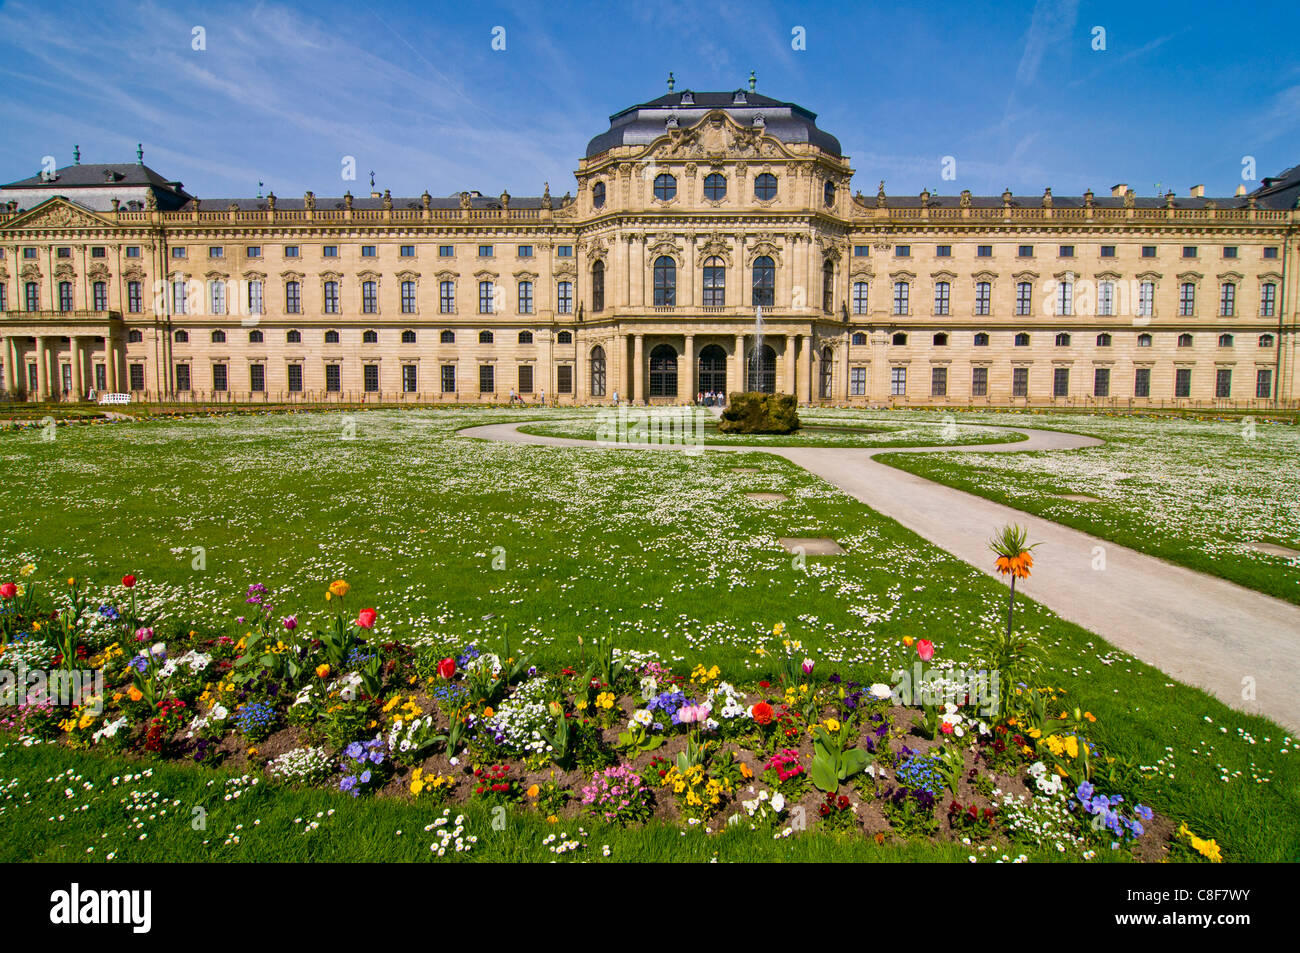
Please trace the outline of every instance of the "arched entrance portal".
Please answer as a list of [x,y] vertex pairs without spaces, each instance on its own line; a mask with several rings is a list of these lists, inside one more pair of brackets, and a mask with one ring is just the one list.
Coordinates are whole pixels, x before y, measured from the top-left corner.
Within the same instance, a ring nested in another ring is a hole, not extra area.
[[650,370],[649,397],[677,397],[677,352],[671,345],[661,344],[652,350],[650,356]]
[[715,392],[725,394],[727,387],[726,360],[726,351],[715,343],[702,348],[699,356],[698,369],[699,391],[705,393]]
[[764,344],[759,352],[752,351],[746,364],[747,388],[748,392],[775,393],[776,365],[776,354],[772,347]]

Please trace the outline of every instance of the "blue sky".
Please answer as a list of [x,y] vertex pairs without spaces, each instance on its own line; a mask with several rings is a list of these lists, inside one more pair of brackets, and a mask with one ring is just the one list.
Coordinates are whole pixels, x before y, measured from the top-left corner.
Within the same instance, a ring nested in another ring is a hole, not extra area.
[[[1209,194],[1230,194],[1242,180],[1243,157],[1253,156],[1259,178],[1300,162],[1300,8],[1296,4],[1017,2],[798,4],[745,0],[567,3],[152,3],[0,1],[0,182],[34,175],[46,154],[67,165],[77,143],[84,162],[131,161],[141,140],[147,163],[205,199],[256,195],[259,180],[282,197],[369,192],[368,173],[396,195],[448,195],[463,189],[536,196],[547,180],[557,196],[574,187],[572,173],[590,138],[606,128],[609,114],[663,94],[670,69],[683,89],[736,89],[756,70],[759,92],[806,106],[839,138],[856,171],[855,188],[871,195],[882,178],[891,194],[958,191],[1075,194],[1125,181],[1142,195],[1204,183]],[[342,180],[342,156],[356,156],[357,181]],[[942,157],[956,158],[956,180],[941,179]],[[193,27],[206,31],[206,50],[192,50]],[[806,31],[806,50],[791,49],[795,26]],[[505,28],[505,51],[491,48],[497,26]],[[1105,28],[1105,50],[1092,49],[1097,26]]]

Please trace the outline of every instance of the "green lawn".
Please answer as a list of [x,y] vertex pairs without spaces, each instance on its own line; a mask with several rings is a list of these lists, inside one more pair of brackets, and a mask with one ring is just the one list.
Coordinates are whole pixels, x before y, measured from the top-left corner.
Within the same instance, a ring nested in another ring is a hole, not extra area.
[[[738,681],[760,670],[753,648],[781,620],[826,668],[878,681],[892,675],[903,635],[933,639],[939,659],[968,659],[972,636],[1002,623],[1005,588],[782,459],[765,454],[678,454],[515,446],[462,439],[455,430],[472,424],[538,418],[538,411],[417,410],[184,420],[60,428],[52,443],[34,432],[0,434],[0,501],[9,527],[0,544],[0,577],[31,560],[40,567],[29,580],[57,592],[70,574],[106,591],[127,571],[137,573],[145,608],[157,614],[160,639],[191,627],[219,628],[242,612],[245,588],[254,580],[270,586],[278,615],[296,612],[307,626],[324,617],[324,585],[341,576],[354,584],[350,603],[377,607],[380,637],[458,642],[498,634],[504,625],[545,664],[571,662],[580,636],[607,634],[621,647],[653,649],[671,664],[716,663]],[[1228,860],[1290,860],[1300,853],[1300,746],[1267,720],[1234,712],[1199,690],[1183,686],[1036,605],[1025,603],[1018,618],[1045,641],[1051,683],[1097,715],[1094,737],[1105,749],[1147,768],[1129,793],[1220,843]],[[260,816],[270,829],[327,804],[349,813],[334,846],[299,848],[248,836],[249,857],[424,856],[429,844],[401,845],[392,830],[414,828],[423,811],[302,791],[294,800],[266,798]],[[123,767],[61,750],[9,747],[0,763],[0,788],[36,791],[59,765],[111,773]],[[3,848],[10,856],[55,859],[59,850],[84,852],[90,832],[110,830],[91,809],[77,837],[30,824]],[[723,843],[663,829],[620,834],[627,858],[680,850],[705,859]],[[844,556],[794,559],[776,544],[779,536],[831,536],[848,550]],[[517,833],[483,848],[481,856],[533,857],[544,829],[521,821]],[[197,769],[161,768],[184,806],[213,775]],[[790,848],[798,858],[837,855],[830,839]],[[740,495],[755,490],[784,492],[788,502],[759,504]],[[736,840],[736,857],[770,856],[745,836]],[[0,822],[23,816],[11,797]],[[595,853],[604,841],[588,826]]]

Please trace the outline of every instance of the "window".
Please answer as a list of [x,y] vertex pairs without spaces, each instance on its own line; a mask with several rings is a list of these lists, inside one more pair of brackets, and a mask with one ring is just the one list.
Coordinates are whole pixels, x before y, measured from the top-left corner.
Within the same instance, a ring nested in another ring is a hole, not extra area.
[[1156,246],[1142,246],[1141,253],[1141,258],[1153,258],[1157,257],[1157,250]]
[[715,256],[705,260],[702,271],[703,283],[702,305],[706,307],[725,307],[725,264],[723,259]]
[[1061,332],[1055,336],[1055,346],[1060,347],[1068,347],[1071,343],[1071,337],[1069,333]]
[[944,258],[948,258],[952,256],[952,250],[950,245],[938,245],[936,248],[936,257]]
[[1234,338],[1232,334],[1224,333],[1219,336],[1218,341],[1218,347],[1232,347],[1234,343]]
[[895,257],[902,258],[906,258],[910,257],[910,245],[895,245]]
[[905,346],[908,341],[908,335],[904,332],[897,332],[892,335],[891,341],[894,346]]
[[1018,257],[1027,258],[1033,258],[1034,249],[1032,245],[1020,245],[1018,248]]
[[1178,336],[1177,342],[1177,346],[1181,348],[1187,347],[1191,347],[1193,343],[1193,339],[1191,333],[1183,333]]
[[256,393],[260,393],[265,391],[265,366],[260,363],[254,363],[249,365],[250,377],[250,391]]
[[[91,257],[94,259],[102,259],[107,257],[105,246],[93,246],[91,249]],[[2,259],[4,255],[0,255],[0,259]]]
[[59,296],[59,309],[65,312],[73,310],[73,289],[72,282],[68,281],[59,282],[58,290]]
[[[141,250],[139,246],[128,246],[126,249],[126,258],[141,258]],[[24,253],[25,257],[35,257],[34,251],[36,250],[32,249],[33,254],[29,256],[25,253],[29,250],[24,248]]]
[[853,253],[854,257],[869,257],[870,250],[870,246],[864,245],[855,245],[853,248]]
[[1274,338],[1272,334],[1263,334],[1258,339],[1258,346],[1264,348],[1271,348],[1274,344]]
[[524,258],[530,258],[534,257],[534,248],[530,245],[521,245],[517,247],[517,257]]
[[1114,295],[1115,287],[1113,282],[1109,281],[1103,281],[1098,283],[1098,315],[1103,316],[1114,316]]
[[1061,245],[1059,248],[1059,257],[1064,258],[1073,258],[1075,254],[1075,246],[1071,245]]
[[985,316],[991,314],[991,283],[987,281],[981,281],[976,283],[976,291],[975,314]]
[[300,330],[292,329],[286,332],[286,343],[294,344],[301,343],[302,338]]
[[174,314],[181,315],[186,314],[188,310],[187,281],[183,280],[177,280],[172,282],[172,310]]
[[366,392],[374,393],[379,391],[379,364],[369,363],[363,366],[363,387]]
[[1026,316],[1032,314],[1032,283],[1022,281],[1017,284],[1016,297],[1016,307],[1015,314],[1021,316]]
[[264,313],[263,300],[263,282],[259,280],[252,280],[248,282],[248,304],[249,314],[258,315]]
[[130,329],[127,333],[127,339],[128,343],[141,343],[143,340],[143,334],[141,330],[137,329]]
[[440,245],[438,252],[440,258],[450,258],[454,257],[454,246],[448,245]]
[[533,392],[534,386],[534,369],[532,365],[523,364],[518,366],[518,391],[522,394],[529,394]]
[[977,332],[974,336],[973,346],[978,347],[985,347],[989,346],[989,335],[985,332]]
[[557,337],[557,343],[562,344],[571,344],[573,339],[571,331],[563,330],[558,332]]
[[187,248],[183,247],[173,247],[171,250],[171,257],[174,259],[185,259],[187,256]]
[[988,393],[988,367],[974,367],[972,370],[972,387],[971,389],[972,397],[986,397]]
[[442,393],[456,393],[456,369],[455,365],[442,365],[440,368],[440,387]]
[[[325,245],[322,249],[322,257],[327,258],[338,258],[338,246],[334,245]],[[299,370],[299,375],[301,375],[301,367]]]
[[286,313],[293,314],[301,313],[301,287],[299,281],[288,281],[285,286],[286,302],[285,309]]
[[329,344],[336,344],[340,343],[340,331],[331,329],[324,332],[324,343]]
[[1094,369],[1094,374],[1093,397],[1109,397],[1110,375],[1110,368],[1099,367]]
[[557,257],[564,258],[573,258],[573,245],[557,245]]
[[1140,398],[1149,398],[1150,394],[1150,378],[1151,372],[1150,368],[1136,368],[1135,373],[1134,396]]
[[224,257],[224,248],[221,246],[212,246],[208,248],[208,257],[211,259],[220,259]]
[[404,393],[413,393],[417,392],[417,365],[408,363],[401,366],[402,384],[402,389]]
[[934,315],[948,315],[950,312],[950,284],[946,281],[940,281],[935,283],[934,296]]
[[1100,258],[1116,258],[1116,246],[1112,245],[1102,245],[1100,248]]
[[250,330],[248,337],[248,341],[252,344],[259,344],[264,343],[264,336],[262,330]]
[[853,283],[852,296],[852,301],[853,313],[857,315],[864,315],[868,313],[868,296],[869,286],[867,282],[863,281]]
[[1182,257],[1185,259],[1193,259],[1198,257],[1198,250],[1196,246],[1182,246]]
[[1063,316],[1073,315],[1073,281],[1062,281],[1058,283],[1057,306],[1057,314]]
[[774,199],[777,194],[777,179],[772,173],[762,173],[755,178],[754,193],[755,198],[761,201],[769,201]]
[[1013,367],[1012,386],[1012,397],[1027,397],[1028,389],[1028,367]]
[[0,313],[8,309],[7,292],[7,285],[0,281]]
[[904,281],[899,281],[894,283],[893,295],[893,315],[907,315],[909,312],[909,296],[910,288],[908,282]]
[[209,303],[210,313],[214,315],[222,315],[226,313],[227,285],[224,280],[216,280],[209,283]]
[[831,206],[834,204],[836,188],[833,182],[829,179],[824,182],[823,191],[823,198],[825,206]]
[[1030,343],[1030,335],[1025,332],[1018,332],[1014,338],[1014,346],[1019,347],[1027,347]]
[[378,343],[378,332],[372,329],[363,330],[362,342],[366,344],[374,344]]
[[495,393],[495,384],[494,365],[479,365],[479,393]]
[[401,332],[400,340],[402,344],[416,344],[417,339],[415,330],[407,329]]
[[1154,301],[1154,283],[1149,281],[1143,281],[1139,287],[1138,314],[1140,316],[1149,317],[1153,315]]
[[362,281],[362,309],[363,313],[378,313],[377,282],[373,280]]
[[597,182],[593,185],[592,196],[593,206],[598,209],[604,206],[606,199],[606,188],[604,182]]
[[1064,367],[1055,367],[1053,373],[1053,397],[1067,397],[1069,392],[1069,369]]
[[[33,247],[23,247],[23,259],[37,259],[37,249]],[[139,257],[139,249],[136,247],[136,255],[132,256],[128,253],[128,257]]]
[[324,282],[323,289],[323,312],[329,314],[335,314],[339,313],[339,286],[338,282],[333,280]]
[[187,330],[177,330],[174,334],[174,341],[177,343],[189,343],[189,335]]
[[566,364],[556,366],[556,376],[557,392],[561,394],[569,394],[573,393],[573,369],[572,365]]
[[246,249],[246,257],[250,259],[260,259],[262,256],[262,251],[260,246],[248,246]]
[[662,201],[669,201],[675,198],[677,189],[676,180],[674,176],[668,173],[660,173],[655,177],[653,185],[653,193],[655,198]]
[[1108,333],[1102,333],[1097,335],[1096,342],[1096,347],[1108,347],[1112,346],[1112,336]]
[[606,392],[607,361],[604,349],[598,346],[592,349],[590,360],[590,390],[591,396],[604,397]]
[[480,344],[490,344],[494,342],[494,337],[493,332],[486,330],[479,332],[479,337],[478,339]]
[[932,367],[931,379],[931,396],[939,397],[943,397],[947,395],[947,368],[941,366],[937,367]]
[[129,372],[130,388],[133,391],[143,391],[145,388],[145,366],[141,363],[131,363],[128,368]]
[[34,312],[39,310],[39,288],[38,283],[29,281],[24,285],[25,303],[25,307],[27,311]]
[[287,385],[290,392],[297,393],[303,391],[303,385],[302,364],[287,364]]
[[400,245],[399,256],[403,258],[414,258],[416,254],[415,245]]
[[1152,335],[1145,333],[1138,335],[1137,344],[1140,347],[1152,347]]
[[455,300],[455,282],[451,280],[442,280],[439,285],[440,293],[439,291],[440,312],[445,314],[454,313],[456,309]]
[[533,314],[533,283],[530,281],[520,281],[517,288],[518,308],[518,314]]
[[337,363],[330,363],[325,365],[325,388],[327,392],[341,392],[341,365]]
[[604,283],[605,267],[603,261],[596,261],[592,266],[591,272],[592,278],[592,312],[602,311],[604,306]]
[[566,281],[561,281],[557,283],[557,313],[562,314],[571,314],[573,311],[573,287],[572,282]]
[[856,332],[852,334],[851,342],[852,346],[866,346],[868,343],[868,337],[866,333],[862,332]]
[[1235,316],[1235,297],[1236,285],[1229,282],[1221,284],[1220,315],[1226,317]]
[[1272,396],[1272,369],[1258,369],[1256,377],[1256,399],[1266,399]]
[[361,248],[361,257],[366,258],[377,257],[377,251],[376,246],[370,245],[363,245]]
[[1183,282],[1180,287],[1180,301],[1179,312],[1180,316],[1193,316],[1195,308],[1195,285],[1191,282]]
[[440,343],[445,344],[451,344],[455,342],[455,333],[450,330],[443,330],[440,334]]
[[189,392],[191,388],[190,373],[190,366],[184,363],[175,365],[175,375],[176,389],[180,392]]
[[718,173],[712,173],[705,177],[703,186],[705,199],[712,201],[719,201],[726,197],[727,185],[725,177]]
[[1270,247],[1264,247],[1262,250],[1262,257],[1265,259],[1278,259],[1278,249],[1275,245]]
[[861,366],[855,366],[850,369],[850,396],[866,396],[866,368]]
[[401,284],[401,313],[412,314],[416,313],[416,282],[413,280],[403,280]]
[[993,245],[977,245],[977,257],[982,258],[991,258],[993,255]]
[[659,256],[653,264],[653,283],[654,305],[658,307],[670,307],[675,305],[675,275],[676,265],[673,259],[667,256]]
[[754,261],[752,269],[752,286],[753,304],[768,307],[773,307],[775,298],[775,278],[776,272],[773,259],[768,256],[759,256]]
[[286,258],[295,259],[300,257],[300,248],[296,245],[289,245],[284,247],[284,257]]
[[828,259],[823,262],[822,273],[822,308],[825,313],[831,313],[834,309],[835,285],[835,272],[833,262]]
[[949,335],[944,332],[938,332],[933,335],[932,342],[933,346],[938,347],[943,347],[948,345],[949,341]]
[[1190,396],[1191,372],[1191,368],[1177,368],[1175,372],[1175,392],[1174,396],[1177,398],[1185,398]]
[[225,331],[217,329],[212,331],[210,335],[211,343],[226,343],[226,335]]
[[1238,247],[1234,246],[1223,246],[1223,259],[1238,259]]
[[906,367],[891,367],[891,388],[890,392],[892,396],[905,396],[906,392]]
[[1261,287],[1261,296],[1260,315],[1266,317],[1270,317],[1274,315],[1274,311],[1276,298],[1276,284],[1272,282],[1266,282]]
[[518,343],[523,344],[533,344],[533,335],[531,331],[527,330],[523,330],[518,333]]
[[481,314],[491,314],[494,310],[494,283],[490,281],[485,280],[479,282],[479,301],[478,312]]
[[228,390],[227,367],[224,363],[220,363],[212,365],[213,377],[213,390],[217,392],[224,392]]
[[483,258],[488,258],[493,257],[493,245],[480,245],[478,248],[478,257]]

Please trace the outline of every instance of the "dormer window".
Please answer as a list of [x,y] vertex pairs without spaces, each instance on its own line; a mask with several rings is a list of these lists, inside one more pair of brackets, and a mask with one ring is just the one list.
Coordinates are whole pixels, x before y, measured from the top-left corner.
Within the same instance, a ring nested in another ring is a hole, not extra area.
[[747,104],[747,98],[745,92],[742,90],[737,90],[733,96],[733,104],[740,105]]
[[681,105],[694,105],[693,91],[687,90],[682,94],[681,101]]

